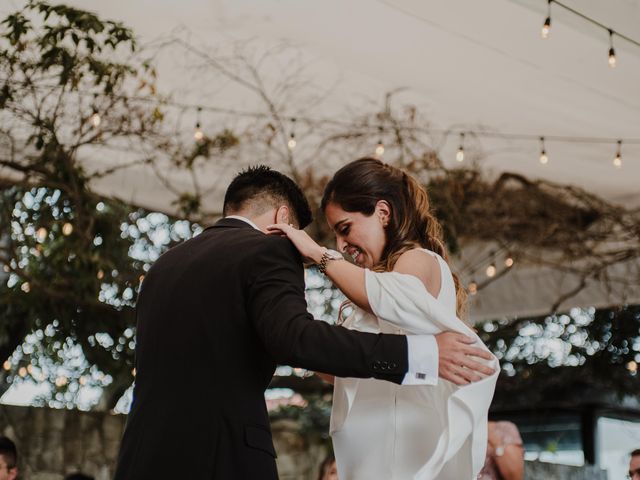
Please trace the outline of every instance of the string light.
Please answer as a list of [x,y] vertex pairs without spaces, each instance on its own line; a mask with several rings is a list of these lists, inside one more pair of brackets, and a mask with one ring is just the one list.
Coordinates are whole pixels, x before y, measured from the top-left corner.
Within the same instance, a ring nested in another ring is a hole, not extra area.
[[21,290],[25,293],[29,293],[30,291],[30,286],[29,282],[24,282],[21,286]]
[[70,223],[65,223],[62,228],[62,231],[63,235],[67,236],[71,234],[73,231],[73,225]]
[[505,265],[507,268],[511,268],[514,264],[514,259],[510,256],[508,256],[505,260]]
[[613,30],[609,29],[610,48],[608,54],[608,63],[611,68],[615,68],[617,63],[617,61],[613,44],[613,34],[614,34]]
[[613,161],[613,165],[617,168],[621,168],[622,166],[621,149],[622,141],[618,139],[617,143],[617,147],[616,156]]
[[375,154],[379,157],[381,157],[384,153],[385,149],[382,138],[383,128],[381,125],[380,127],[378,127],[380,135],[380,138],[376,146],[375,150]]
[[68,381],[68,379],[67,378],[63,376],[58,376],[55,381],[55,385],[58,387],[62,387],[66,385]]
[[97,99],[98,95],[94,93],[93,97],[93,101],[92,114],[89,120],[93,127],[97,129],[100,126],[101,122],[101,118],[98,112],[98,110],[95,104],[96,104]]
[[489,278],[493,278],[496,275],[497,271],[496,267],[493,263],[489,265],[486,270],[486,274]]
[[296,147],[297,143],[295,137],[295,124],[296,120],[295,118],[291,118],[291,122],[292,126],[291,127],[291,131],[289,139],[287,143],[289,150],[293,150]]
[[540,157],[539,159],[540,163],[544,165],[548,163],[549,160],[546,152],[545,145],[545,137],[540,137],[541,148],[541,152]]
[[98,128],[100,126],[101,122],[101,118],[99,114],[95,109],[94,111],[90,118],[90,121],[94,128]]
[[18,371],[18,375],[23,378],[26,377],[27,373],[27,369],[24,367],[20,367],[20,369]]
[[459,148],[456,154],[456,159],[459,163],[464,161],[464,139],[465,135],[463,131],[460,134],[460,143]]
[[550,33],[551,25],[551,1],[553,0],[548,0],[548,4],[547,17],[541,30],[541,36],[543,39],[547,39]]
[[478,291],[478,286],[476,282],[472,280],[468,285],[468,291],[470,295],[476,295]]
[[38,229],[36,233],[38,241],[43,242],[47,237],[47,229],[43,227],[42,227]]
[[635,375],[637,371],[638,367],[638,363],[632,360],[627,363],[627,368],[629,372]]
[[198,142],[202,141],[204,138],[204,134],[201,128],[200,116],[202,109],[202,107],[198,107],[197,110],[197,118],[196,125],[194,133],[194,139]]
[[3,363],[3,366],[4,370],[9,371],[12,367],[11,361],[7,360]]

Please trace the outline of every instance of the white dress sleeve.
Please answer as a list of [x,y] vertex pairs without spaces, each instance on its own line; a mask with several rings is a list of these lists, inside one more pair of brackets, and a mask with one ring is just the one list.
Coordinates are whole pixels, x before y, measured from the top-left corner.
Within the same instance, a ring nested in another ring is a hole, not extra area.
[[[420,480],[440,478],[454,462],[457,469],[466,464],[465,472],[456,478],[474,479],[484,465],[487,442],[487,417],[499,372],[499,361],[494,357],[488,364],[495,369],[495,373],[477,382],[459,387],[442,379],[436,386],[406,387],[436,389],[438,401],[444,409],[425,411],[425,415],[432,415],[437,411],[446,416],[441,432],[427,432],[438,436],[436,449],[413,479]],[[366,269],[365,276],[367,296],[373,313],[379,318],[415,335],[426,334],[434,335],[446,331],[457,331],[476,339],[475,346],[489,351],[474,331],[455,315],[449,312],[426,289],[419,279],[411,275],[394,272],[377,273]]]

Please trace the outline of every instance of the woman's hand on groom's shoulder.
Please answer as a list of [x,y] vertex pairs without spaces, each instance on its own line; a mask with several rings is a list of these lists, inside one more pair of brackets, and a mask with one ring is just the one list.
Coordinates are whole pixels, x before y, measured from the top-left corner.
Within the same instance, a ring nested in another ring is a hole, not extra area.
[[325,248],[318,245],[316,241],[311,238],[304,230],[297,229],[290,224],[278,223],[280,224],[269,225],[267,228],[268,234],[281,235],[287,236],[301,254],[305,261],[315,263],[319,263],[324,253]]

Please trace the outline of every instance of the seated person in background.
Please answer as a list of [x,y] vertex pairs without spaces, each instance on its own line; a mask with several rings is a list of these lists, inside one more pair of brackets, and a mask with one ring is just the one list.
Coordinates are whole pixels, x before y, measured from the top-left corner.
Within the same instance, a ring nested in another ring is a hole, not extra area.
[[329,453],[325,458],[321,464],[319,470],[318,480],[338,480],[338,474],[336,462],[335,457],[333,453]]
[[18,474],[17,461],[17,450],[13,441],[6,437],[0,435],[0,480],[15,480]]
[[636,449],[630,453],[631,456],[629,466],[628,478],[631,480],[640,480],[640,449]]
[[524,476],[524,450],[522,440],[516,425],[511,422],[502,421],[498,422],[488,421],[488,443],[485,464],[477,479],[480,480],[523,480]]

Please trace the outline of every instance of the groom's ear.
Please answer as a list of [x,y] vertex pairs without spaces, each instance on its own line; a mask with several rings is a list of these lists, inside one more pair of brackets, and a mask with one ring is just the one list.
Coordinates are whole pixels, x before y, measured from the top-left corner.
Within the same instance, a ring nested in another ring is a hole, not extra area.
[[292,220],[289,207],[285,205],[282,205],[284,206],[280,206],[276,211],[276,214],[275,223],[283,223],[288,224],[292,223]]

